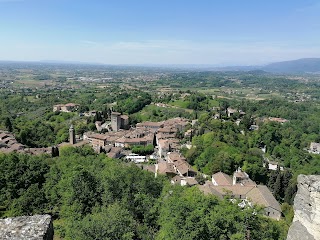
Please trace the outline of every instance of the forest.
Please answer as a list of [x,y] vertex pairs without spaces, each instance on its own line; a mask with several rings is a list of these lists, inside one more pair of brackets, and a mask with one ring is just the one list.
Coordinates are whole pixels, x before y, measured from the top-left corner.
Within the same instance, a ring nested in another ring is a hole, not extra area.
[[195,187],[189,187],[173,186],[162,176],[155,178],[154,174],[142,170],[135,165],[122,163],[116,160],[106,158],[103,154],[97,155],[88,147],[78,148],[66,147],[60,150],[60,157],[21,155],[14,153],[8,155],[0,154],[0,189],[1,217],[36,214],[51,214],[54,219],[55,234],[64,239],[185,239],[243,239],[249,232],[253,239],[285,239],[287,224],[283,221],[277,222],[262,215],[259,208],[246,208],[242,209],[228,200],[219,200],[213,196],[206,196]]

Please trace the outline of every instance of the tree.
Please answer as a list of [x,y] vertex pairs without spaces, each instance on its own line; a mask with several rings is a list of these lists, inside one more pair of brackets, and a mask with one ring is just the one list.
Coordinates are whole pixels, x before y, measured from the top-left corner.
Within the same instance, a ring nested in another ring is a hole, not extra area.
[[13,131],[13,128],[12,123],[9,117],[6,117],[5,122],[5,126],[8,131],[11,132]]
[[96,178],[89,172],[85,170],[81,170],[80,172],[76,173],[72,180],[71,185],[71,189],[72,195],[71,193],[70,203],[76,202],[80,204],[81,210],[81,214],[84,215],[90,213],[92,208],[95,204],[96,203],[102,201],[100,200],[99,189],[99,184]]
[[201,185],[203,185],[205,183],[206,179],[203,175],[199,173],[200,174],[197,174],[195,178],[197,182]]
[[105,209],[103,207],[99,212],[90,214],[85,217],[82,220],[74,222],[75,228],[71,229],[70,238],[82,240],[80,239],[94,240],[98,239],[105,240],[114,240],[112,239],[127,240],[134,239],[135,233],[136,224],[133,218],[126,208],[117,203],[114,204],[110,205]]
[[[281,199],[282,185],[282,177],[281,175],[280,168],[278,172],[278,169],[277,172],[277,176],[273,189],[273,194],[278,201],[282,200]],[[279,168],[281,167],[278,166],[278,168]]]

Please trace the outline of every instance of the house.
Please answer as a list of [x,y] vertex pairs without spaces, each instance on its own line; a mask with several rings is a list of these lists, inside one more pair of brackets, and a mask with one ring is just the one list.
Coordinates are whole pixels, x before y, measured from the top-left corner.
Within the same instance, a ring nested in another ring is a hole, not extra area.
[[244,172],[239,168],[234,174],[232,178],[228,175],[222,172],[219,172],[212,175],[212,181],[207,181],[203,186],[199,185],[199,189],[206,194],[211,194],[215,195],[220,198],[223,198],[227,196],[233,199],[238,199],[247,201],[250,203],[264,207],[265,215],[276,220],[280,220],[281,216],[281,209],[280,205],[274,197],[271,192],[266,186],[262,185],[256,185],[256,183],[250,179],[248,174]]
[[238,112],[236,109],[228,108],[227,109],[227,116],[230,117],[234,115],[234,114]]
[[194,177],[183,177],[176,175],[178,176],[173,177],[171,180],[171,184],[177,184],[183,186],[193,186],[198,184],[198,183],[195,179]]
[[196,175],[196,172],[193,170],[192,169],[190,165],[186,160],[186,159],[176,152],[169,152],[167,155],[167,160],[168,162],[173,164],[173,167],[177,175],[179,175],[182,177],[192,177]]
[[164,128],[159,128],[157,132],[160,133],[165,136],[175,135],[178,131],[178,129],[173,127],[162,127]]
[[126,158],[126,159],[131,161],[135,163],[142,163],[147,162],[146,156],[140,156],[136,154],[130,154],[124,158]]
[[249,201],[251,200],[254,204],[262,206],[264,206],[265,215],[271,218],[278,220],[280,220],[281,216],[281,207],[270,191],[267,187],[267,186],[262,185],[258,185],[248,192],[246,196]]
[[114,158],[114,159],[122,157],[121,156],[121,148],[117,147],[112,147],[110,151],[110,152],[107,153],[107,156],[110,158]]
[[239,168],[233,175],[233,179],[232,184],[235,185],[240,184],[242,186],[256,186],[256,183],[250,179],[248,174],[245,172],[244,172]]
[[115,146],[124,148],[124,147],[126,148],[134,146],[144,146],[151,145],[153,144],[154,136],[153,134],[150,134],[143,137],[136,138],[132,138],[124,136],[120,138],[115,141]]
[[310,144],[310,148],[309,152],[312,153],[316,154],[320,154],[320,143],[312,142]]
[[166,139],[160,139],[158,142],[158,155],[161,157],[166,157],[168,153],[169,152],[171,151],[170,146],[170,144],[168,140]]
[[221,172],[216,173],[212,175],[212,181],[213,185],[218,186],[231,186],[232,184],[232,178],[228,175],[220,171]]
[[120,128],[123,129],[128,129],[129,127],[129,116],[127,115],[120,115],[120,122],[121,120]]
[[107,135],[103,134],[90,134],[92,135],[87,135],[87,138],[91,144],[94,149],[100,149],[102,147],[103,149],[106,145]]
[[[273,171],[277,171],[278,169],[279,163],[272,161],[268,161],[268,169]],[[280,171],[284,171],[284,169],[281,165],[280,167]],[[265,164],[264,165],[265,167]]]
[[79,104],[69,103],[64,105],[62,104],[54,105],[53,108],[53,112],[69,112],[76,111],[79,107],[80,105]]
[[165,125],[161,122],[155,122],[145,121],[147,122],[137,123],[136,126],[138,128],[144,128],[154,131],[152,132],[156,132],[158,129],[163,127]]
[[178,129],[175,131],[178,131],[183,132],[188,124],[189,124],[189,120],[188,120],[184,118],[176,117],[178,118],[174,118],[163,121],[164,128],[165,127],[174,129]]
[[176,172],[174,168],[172,163],[169,163],[165,161],[163,161],[156,164],[155,165],[155,176],[156,178],[158,174],[168,175],[166,176],[171,177],[172,177],[176,176]]
[[282,118],[270,117],[266,120],[264,121],[270,121],[277,122],[283,124],[289,121],[289,120]]

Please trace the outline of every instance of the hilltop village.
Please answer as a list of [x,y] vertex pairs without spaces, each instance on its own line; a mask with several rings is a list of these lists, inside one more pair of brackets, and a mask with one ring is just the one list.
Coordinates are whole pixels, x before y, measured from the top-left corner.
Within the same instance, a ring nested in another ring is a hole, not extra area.
[[[36,155],[41,154],[49,154],[53,156],[59,156],[59,148],[67,146],[79,147],[85,145],[89,145],[98,153],[104,153],[110,158],[121,159],[126,162],[133,162],[145,170],[154,173],[155,177],[159,175],[163,175],[167,176],[172,184],[177,184],[183,186],[196,186],[206,194],[212,194],[222,199],[226,197],[240,200],[239,207],[258,205],[265,209],[265,215],[276,220],[280,220],[281,216],[281,209],[280,205],[270,191],[266,186],[257,184],[251,180],[249,175],[240,168],[230,176],[220,171],[210,176],[203,174],[190,165],[187,160],[180,152],[183,147],[189,149],[193,146],[190,141],[185,141],[181,144],[181,139],[191,139],[193,133],[198,120],[189,120],[185,118],[178,117],[158,122],[147,121],[138,123],[134,126],[129,126],[129,116],[116,112],[110,112],[109,121],[103,123],[100,121],[95,121],[96,131],[85,132],[82,136],[76,135],[74,127],[71,125],[69,129],[69,142],[65,142],[58,145],[46,148],[28,148],[17,142],[12,134],[4,131],[0,133],[1,152],[8,153],[12,151]],[[79,109],[79,104],[69,103],[53,106],[53,112],[73,112]],[[238,125],[245,113],[237,109],[227,108],[227,114],[229,118],[238,113],[239,119],[234,123]],[[285,119],[269,117],[261,121],[272,121],[283,123],[288,121]],[[78,114],[81,116],[94,116],[99,113],[95,111],[91,111]],[[269,170],[277,170],[277,165],[269,162]],[[258,126],[253,124],[250,128],[252,130],[257,130]],[[213,118],[218,119],[220,114],[216,114]]]
[[[28,68],[23,63],[14,71],[7,67],[2,68],[1,76],[5,78],[6,87],[0,89],[0,183],[0,217],[30,216],[36,214],[48,214],[52,217],[55,236],[61,239],[88,239],[91,231],[97,239],[104,239],[105,234],[115,234],[113,239],[121,239],[118,233],[129,234],[131,239],[243,239],[250,234],[251,239],[284,239],[293,217],[293,202],[297,189],[297,175],[302,174],[319,174],[320,153],[318,92],[316,76],[308,76],[308,81],[296,80],[288,76],[276,76],[258,72],[207,72],[134,68],[67,67],[46,65]],[[311,96],[299,101],[299,96]]]

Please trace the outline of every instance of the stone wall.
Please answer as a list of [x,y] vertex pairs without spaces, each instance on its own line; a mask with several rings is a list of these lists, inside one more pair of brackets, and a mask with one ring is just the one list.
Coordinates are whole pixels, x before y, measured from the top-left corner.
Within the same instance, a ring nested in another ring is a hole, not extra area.
[[35,215],[33,216],[25,216],[9,218],[4,219],[0,219],[0,240],[23,240],[53,240],[53,236],[54,234],[52,220],[50,215]]
[[292,225],[291,225],[288,233],[287,240],[320,240],[320,175],[308,175],[310,176],[302,175],[298,175],[298,191],[295,197],[294,202],[294,217]]

